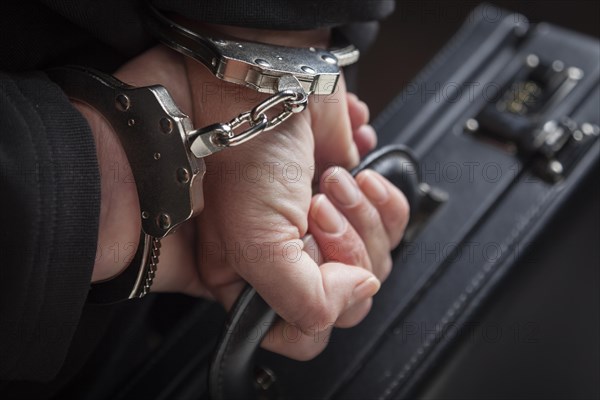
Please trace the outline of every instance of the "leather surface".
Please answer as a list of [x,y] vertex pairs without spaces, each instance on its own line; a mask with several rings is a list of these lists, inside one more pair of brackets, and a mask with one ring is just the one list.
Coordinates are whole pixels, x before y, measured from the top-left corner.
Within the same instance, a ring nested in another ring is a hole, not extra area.
[[[251,399],[257,396],[254,383],[255,359],[256,353],[267,331],[264,327],[272,325],[276,317],[275,313],[253,288],[248,286],[237,300],[234,306],[230,311],[228,319],[214,354],[209,371],[209,388],[212,400]],[[354,176],[366,169],[373,169],[387,178],[404,192],[413,213],[417,208],[420,200],[418,174],[418,166],[414,157],[410,151],[403,146],[397,145],[382,148],[367,156],[352,172]]]
[[259,350],[256,363],[269,367],[277,378],[278,393],[275,398],[298,399],[312,398],[367,399],[412,398],[414,388],[425,381],[443,354],[447,355],[460,332],[513,269],[525,268],[522,257],[550,224],[572,194],[583,185],[589,173],[596,173],[599,153],[597,141],[562,182],[551,184],[537,177],[531,169],[531,159],[520,157],[495,144],[465,133],[464,123],[479,112],[522,66],[527,54],[537,54],[545,63],[560,59],[565,65],[581,67],[585,76],[564,101],[547,109],[539,118],[544,121],[569,116],[579,123],[599,121],[598,108],[599,47],[597,41],[547,25],[529,28],[525,18],[500,11],[494,14],[503,18],[485,18],[490,9],[486,13],[476,9],[463,29],[406,91],[400,95],[375,123],[383,143],[401,143],[410,147],[419,160],[421,180],[449,194],[449,200],[433,214],[417,237],[394,253],[394,270],[376,297],[371,312],[359,326],[349,330],[336,330],[324,354],[309,362],[300,364]]
[[[572,240],[583,233],[573,224],[555,224],[577,213],[578,221],[589,209],[569,200],[575,194],[585,197],[591,182],[598,182],[600,143],[596,141],[561,183],[552,184],[538,178],[532,171],[530,160],[516,156],[502,148],[464,132],[465,121],[477,115],[494,89],[507,82],[531,52],[548,61],[559,59],[584,70],[584,78],[563,102],[545,111],[541,119],[553,119],[568,115],[578,122],[599,123],[600,97],[598,93],[600,48],[597,41],[547,24],[530,29],[524,17],[486,7],[485,12],[478,8],[445,48],[374,123],[382,144],[403,144],[409,146],[419,161],[419,180],[448,193],[450,199],[433,213],[417,236],[394,252],[394,269],[374,300],[373,308],[363,323],[352,329],[335,330],[324,353],[309,362],[296,362],[258,349],[240,370],[254,364],[270,368],[276,377],[273,393],[258,393],[262,398],[289,399],[507,398],[558,397],[562,394],[590,393],[598,387],[596,370],[582,368],[585,360],[598,361],[598,320],[593,307],[572,310],[567,307],[597,298],[597,281],[580,285],[577,280],[598,275],[597,254],[588,249],[590,240]],[[470,327],[478,328],[478,321],[498,321],[500,311],[527,309],[563,338],[559,347],[543,341],[526,347],[485,343],[476,348]],[[162,398],[196,399],[204,394],[205,365],[197,359],[182,365],[167,389],[159,387]],[[561,289],[552,303],[544,303],[541,291],[552,287]],[[140,379],[138,388],[151,393],[155,381]],[[537,252],[545,254],[534,269],[528,256]],[[566,327],[557,318],[566,314],[578,322]],[[172,364],[156,362],[156,371],[163,375]],[[467,364],[467,355],[481,351],[478,363]],[[523,352],[545,357],[536,362],[523,358]],[[551,287],[538,282],[552,276],[558,281]],[[178,359],[185,359],[190,347],[183,346]],[[596,287],[594,295],[577,291]],[[208,325],[199,327],[196,335],[207,330]],[[596,254],[596,258],[588,259],[581,254]],[[584,269],[591,273],[573,277]],[[543,263],[554,262],[547,270]]]

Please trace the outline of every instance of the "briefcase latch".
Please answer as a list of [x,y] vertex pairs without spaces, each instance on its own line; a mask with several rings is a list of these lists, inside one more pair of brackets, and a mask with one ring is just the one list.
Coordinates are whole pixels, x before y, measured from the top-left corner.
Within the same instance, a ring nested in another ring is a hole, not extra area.
[[568,117],[553,120],[547,117],[577,85],[584,75],[580,68],[572,66],[567,67],[563,61],[542,62],[536,54],[530,54],[525,57],[524,64],[503,88],[498,99],[489,103],[473,118],[466,121],[465,130],[483,140],[494,143],[509,152],[517,155],[525,162],[532,162],[532,169],[535,174],[548,182],[555,183],[563,179],[598,136],[600,129],[597,125],[586,122],[580,124]]

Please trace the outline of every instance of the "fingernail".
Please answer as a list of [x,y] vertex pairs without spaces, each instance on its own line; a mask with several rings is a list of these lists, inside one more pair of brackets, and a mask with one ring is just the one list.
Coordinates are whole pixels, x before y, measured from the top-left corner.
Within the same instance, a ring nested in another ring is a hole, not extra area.
[[375,173],[371,171],[367,170],[360,174],[362,175],[359,179],[361,187],[366,196],[373,202],[379,204],[385,203],[389,198],[390,195],[388,190],[383,183]]
[[337,182],[331,184],[332,192],[333,196],[337,202],[344,206],[351,206],[357,204],[360,198],[359,195],[359,189],[354,180],[348,172],[344,170],[340,169],[337,178]]
[[363,300],[371,297],[375,295],[379,291],[381,284],[379,280],[376,277],[372,276],[354,288],[353,295],[354,302]]
[[343,231],[345,223],[340,213],[327,198],[325,195],[319,195],[311,210],[311,215],[320,229],[327,233],[338,233]]

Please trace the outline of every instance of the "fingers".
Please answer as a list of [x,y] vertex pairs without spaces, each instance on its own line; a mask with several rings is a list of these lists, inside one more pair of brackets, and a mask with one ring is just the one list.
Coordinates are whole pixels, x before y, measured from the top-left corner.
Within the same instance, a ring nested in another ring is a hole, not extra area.
[[[370,264],[374,274],[382,281],[386,279],[391,270],[392,263],[390,251],[400,243],[409,218],[409,206],[407,200],[400,190],[376,172],[369,170],[361,172],[355,180],[349,173],[340,168],[333,168],[325,172],[321,185],[321,192],[331,200],[334,210],[339,210],[360,237],[370,257],[369,263],[362,261],[359,265],[355,259],[336,259],[343,262],[366,267]],[[337,245],[341,246],[340,253],[347,251],[348,245],[338,244],[329,237],[328,246]],[[355,249],[362,250],[360,245],[351,244]],[[322,235],[315,238],[321,239]]]
[[[197,221],[201,231],[197,236],[197,257],[201,265],[199,273],[202,281],[220,302],[229,308],[239,293],[241,278],[253,286],[278,315],[308,336],[322,332],[326,333],[345,311],[371,296],[379,289],[380,283],[367,269],[335,262],[329,262],[319,266],[311,257],[301,239],[307,231],[307,218],[312,200],[311,187],[312,175],[303,174],[299,182],[265,179],[255,182],[240,180],[234,185],[223,184],[219,173],[207,174],[204,183],[206,190],[206,211],[200,214]],[[313,154],[312,146],[290,146],[288,141],[310,136],[302,119],[294,118],[286,127],[290,134],[277,136],[271,135],[263,136],[248,144],[217,155],[218,163],[211,166],[236,165],[251,162],[260,166],[265,160],[276,159],[268,176],[280,176],[286,167],[285,157],[302,162]],[[310,352],[302,346],[289,346],[300,349],[282,349],[277,352],[296,358],[312,357],[318,350]],[[289,146],[281,146],[281,139]]]
[[[321,306],[308,311],[309,317],[300,322],[294,322],[278,321],[263,341],[262,346],[269,350],[297,360],[308,360],[313,358],[325,348],[332,329],[337,323],[339,317],[349,310],[354,309],[354,314],[362,320],[369,311],[372,297],[379,289],[380,283],[373,275],[362,281],[355,279],[359,276],[364,278],[365,269],[338,263],[326,263],[321,266],[323,277],[324,286],[332,300],[342,302],[328,312]],[[353,286],[349,296],[347,292],[348,286],[345,281],[349,278],[353,285],[358,281],[358,285]]]
[[325,262],[330,261],[336,261],[351,265],[359,266],[368,270],[372,270],[371,262],[363,241],[354,228],[347,220],[345,216],[339,212],[324,193],[314,196],[311,206],[308,222],[309,229],[320,250],[322,258]]
[[[303,332],[320,331],[330,325],[334,324],[340,315],[353,305],[373,295],[379,288],[379,281],[369,272],[363,268],[334,262],[326,263],[318,267],[306,252],[301,252],[297,260],[291,259],[292,249],[285,258],[275,261],[272,265],[254,269],[250,271],[243,271],[247,279],[282,318],[297,325]],[[289,250],[299,243],[289,242],[284,246]]]
[[392,262],[389,252],[393,245],[381,219],[377,208],[363,193],[354,179],[347,171],[338,168],[334,173],[330,171],[326,178],[321,183],[321,192],[329,197],[335,206],[347,219],[362,239],[369,255],[373,272],[380,280],[384,280],[391,270]]
[[[388,181],[373,171],[368,170],[358,175],[357,182],[345,171],[327,171],[321,186],[324,193],[316,197],[309,220],[309,228],[319,246],[324,249],[339,249],[333,254],[328,254],[326,250],[323,256],[326,260],[330,259],[367,268],[371,265],[374,273],[382,281],[386,279],[392,268],[390,250],[399,244],[408,220],[408,204],[403,194]],[[370,309],[372,302],[370,298],[349,308],[336,320],[335,327],[353,327],[364,318]],[[338,234],[331,234],[322,228],[328,226],[326,221],[344,220]],[[365,246],[371,262],[364,261]],[[325,194],[332,198],[335,206],[329,202]]]
[[[332,326],[350,309],[372,297],[380,287],[379,281],[366,268],[335,262],[326,262],[320,266],[313,261],[306,245],[298,239],[266,237],[258,239],[259,235],[251,232],[246,234],[253,242],[242,241],[225,243],[203,237],[203,242],[211,244],[211,248],[199,249],[203,256],[203,265],[220,267],[209,270],[211,274],[205,274],[203,280],[208,284],[216,298],[227,307],[231,306],[242,288],[239,280],[232,280],[228,271],[233,268],[258,291],[261,296],[289,325],[279,325],[271,335],[271,343],[265,344],[269,349],[296,359],[311,359],[323,349],[323,341],[314,341],[313,337],[327,337]],[[368,310],[359,307],[359,312],[344,318],[353,324],[362,319]],[[280,225],[267,223],[263,214],[261,225],[271,227],[264,231],[271,235],[275,232],[282,232]],[[333,226],[342,229],[352,229],[348,222],[334,222]],[[289,341],[290,334],[295,330],[303,334],[295,341]],[[223,218],[219,218],[222,227],[230,226]],[[364,250],[362,257],[356,258],[369,262]],[[342,232],[340,237],[349,237]],[[358,238],[353,241],[361,243]]]
[[[365,171],[358,176],[356,182],[347,172],[339,170],[335,172],[330,171],[324,175],[329,178],[322,183],[323,194],[316,195],[312,200],[308,223],[312,238],[306,239],[306,246],[316,243],[322,252],[314,257],[320,257],[326,262],[321,268],[324,282],[335,283],[335,287],[342,287],[335,280],[355,270],[356,266],[368,269],[373,268],[376,275],[384,280],[391,268],[390,250],[399,244],[408,220],[408,204],[403,194],[394,186],[374,171]],[[329,317],[317,319],[313,325],[302,326],[282,320],[278,321],[262,342],[264,348],[295,359],[304,360],[311,359],[320,353],[326,346],[333,327],[351,327],[363,320],[372,307],[372,295],[378,287],[379,280],[372,278],[354,288],[353,299],[344,305],[337,307]],[[363,296],[355,295],[363,289]]]
[[353,138],[362,159],[371,151],[376,147],[378,142],[376,133],[374,129],[371,125],[363,125],[353,131]]
[[358,99],[356,95],[352,93],[347,94],[348,109],[353,137],[359,153],[362,158],[369,152],[375,148],[377,144],[377,136],[375,131],[372,126],[368,125],[370,114],[367,104]]
[[377,209],[381,221],[385,229],[390,245],[390,250],[398,246],[404,234],[404,232],[409,221],[410,209],[407,199],[401,191],[394,185],[375,171],[369,170],[365,170],[356,177],[356,181],[361,190],[369,200]]
[[361,126],[369,123],[370,117],[370,112],[369,108],[366,103],[362,101],[353,93],[348,92],[347,95],[348,111],[351,123],[352,130],[355,130]]
[[[359,266],[368,270],[372,270],[371,261],[363,240],[346,218],[338,211],[324,194],[314,196],[309,217],[309,228],[311,239],[318,245],[322,259],[326,262],[336,261],[349,265]],[[371,307],[372,299],[368,298],[346,309],[333,324],[337,327],[346,328],[354,326],[364,319]]]

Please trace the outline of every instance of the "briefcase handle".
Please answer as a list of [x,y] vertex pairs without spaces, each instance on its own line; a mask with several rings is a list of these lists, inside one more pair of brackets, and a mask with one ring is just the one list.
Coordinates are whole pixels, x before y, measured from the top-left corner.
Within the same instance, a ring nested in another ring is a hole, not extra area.
[[[249,284],[239,297],[229,313],[228,318],[213,356],[209,371],[209,388],[212,400],[255,399],[259,390],[266,390],[269,385],[265,376],[255,377],[255,355],[267,331],[265,327],[273,325],[277,315]],[[366,157],[352,172],[353,176],[366,169],[375,170],[401,189],[410,204],[411,217],[415,215],[426,197],[419,176],[418,163],[410,150],[403,145],[390,145],[377,150]]]

